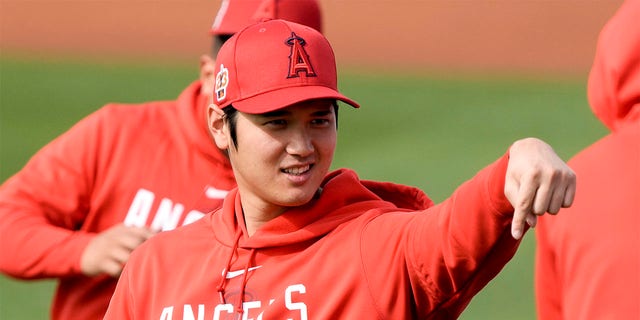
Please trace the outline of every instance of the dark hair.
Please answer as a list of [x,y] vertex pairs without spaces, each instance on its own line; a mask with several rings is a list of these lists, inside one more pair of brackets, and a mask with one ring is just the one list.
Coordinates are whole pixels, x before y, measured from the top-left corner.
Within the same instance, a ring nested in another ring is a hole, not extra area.
[[[232,140],[233,146],[238,150],[237,137],[237,132],[236,127],[238,110],[236,109],[230,103],[230,105],[222,109],[224,113],[224,120],[228,123],[230,135]],[[337,101],[333,100],[332,104],[334,111],[336,122],[336,131],[338,127],[338,110],[339,110],[338,106]]]
[[232,34],[221,34],[219,35],[214,35],[212,40],[212,54],[214,58],[218,55],[217,54],[222,46],[226,41],[232,37]]
[[224,113],[224,117],[223,120],[227,122],[229,127],[229,130],[233,144],[236,149],[238,148],[237,141],[237,132],[236,127],[238,110],[233,107],[234,106],[230,104],[230,105],[222,109]]
[[334,111],[336,123],[336,131],[338,128],[338,110],[339,110],[337,101],[335,100],[332,101],[332,106],[334,107]]

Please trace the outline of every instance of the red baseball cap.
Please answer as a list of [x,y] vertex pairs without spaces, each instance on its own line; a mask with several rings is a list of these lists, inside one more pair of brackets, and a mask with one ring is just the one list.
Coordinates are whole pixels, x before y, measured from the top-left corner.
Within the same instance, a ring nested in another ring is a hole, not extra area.
[[210,31],[214,35],[222,35],[226,34],[231,35],[239,31],[248,25],[269,19],[282,19],[306,25],[322,32],[322,19],[320,7],[317,0],[223,0]]
[[213,101],[221,109],[230,105],[242,112],[252,114],[265,113],[286,107],[299,102],[316,99],[333,99],[342,101],[354,107],[359,108],[358,104],[337,91],[337,73],[334,53],[327,39],[315,29],[299,24],[283,20],[271,20],[252,25],[235,34],[222,46],[216,59],[215,73],[216,77]]

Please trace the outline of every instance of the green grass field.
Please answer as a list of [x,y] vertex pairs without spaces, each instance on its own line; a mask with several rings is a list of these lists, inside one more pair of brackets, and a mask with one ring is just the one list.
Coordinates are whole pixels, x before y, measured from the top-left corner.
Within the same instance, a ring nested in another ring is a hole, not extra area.
[[[441,77],[415,74],[405,75],[387,73],[374,75],[351,71],[341,74],[341,90],[362,104],[362,109],[341,108],[339,125],[339,143],[334,166],[355,168],[362,178],[391,181],[421,187],[437,202],[446,198],[457,186],[484,166],[503,154],[514,140],[529,136],[544,138],[565,159],[605,134],[605,129],[592,115],[587,105],[584,80],[525,79],[514,77]],[[191,66],[123,63],[72,63],[64,60],[40,61],[5,57],[0,59],[0,181],[4,181],[23,166],[30,156],[50,140],[60,134],[81,118],[108,102],[138,102],[161,99],[174,99],[184,87],[197,77],[197,62]],[[534,234],[529,232],[514,259],[492,283],[474,299],[460,319],[535,319],[533,292],[533,275]],[[0,319],[46,319],[53,288],[52,281],[20,282],[0,275]]]

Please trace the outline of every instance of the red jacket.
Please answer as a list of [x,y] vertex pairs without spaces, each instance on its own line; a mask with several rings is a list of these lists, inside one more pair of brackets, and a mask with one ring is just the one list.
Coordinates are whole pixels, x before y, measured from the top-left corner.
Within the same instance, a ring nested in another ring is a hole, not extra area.
[[104,315],[117,280],[106,276],[86,277],[80,274],[80,257],[87,244],[96,234],[116,224],[124,222],[129,225],[146,226],[167,230],[202,217],[206,213],[220,206],[226,193],[235,186],[230,164],[208,136],[205,117],[206,99],[200,95],[200,83],[194,83],[181,94],[177,101],[155,102],[138,105],[108,105],[87,117],[40,150],[23,169],[5,182],[0,188],[0,270],[4,273],[21,279],[60,278],[52,309],[52,319],[99,319]]
[[308,204],[288,211],[264,225],[248,238],[237,191],[230,193],[221,209],[191,225],[155,236],[134,252],[121,277],[104,319],[235,319],[240,306],[244,311],[243,319],[452,319],[458,316],[476,293],[498,273],[515,252],[518,244],[510,235],[510,224],[513,209],[503,194],[507,160],[505,156],[459,188],[450,199],[436,206],[421,191],[411,187],[379,182],[360,181],[353,171],[343,169],[330,173],[323,183],[320,196]]
[[589,100],[594,113],[613,132],[579,153],[568,162],[577,175],[578,186],[575,200],[572,207],[564,209],[561,215],[551,218],[541,217],[536,228],[537,248],[535,279],[538,317],[545,320],[564,319],[640,319],[640,202],[640,0],[626,1],[600,34],[594,63],[590,75],[588,89]]

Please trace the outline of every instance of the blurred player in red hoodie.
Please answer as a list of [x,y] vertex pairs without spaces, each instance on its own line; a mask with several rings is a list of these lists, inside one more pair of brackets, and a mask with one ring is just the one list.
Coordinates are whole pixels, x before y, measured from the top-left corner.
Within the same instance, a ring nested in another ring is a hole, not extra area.
[[221,208],[190,225],[157,235],[143,244],[133,253],[120,279],[104,319],[455,319],[475,295],[496,275],[513,255],[525,230],[525,220],[534,225],[537,214],[555,213],[572,202],[575,186],[575,175],[545,142],[532,138],[516,141],[502,157],[458,188],[450,198],[435,207],[423,192],[415,188],[386,182],[361,181],[353,170],[343,169],[329,172],[337,142],[338,101],[358,108],[358,103],[338,92],[335,58],[330,44],[321,34],[311,28],[282,20],[272,20],[251,26],[237,33],[223,45],[216,59],[216,82],[213,101],[209,113],[209,127],[218,147],[227,150],[238,186],[227,195]]
[[553,219],[541,218],[536,230],[537,246],[535,282],[538,315],[539,319],[549,320],[560,319],[640,319],[640,201],[640,1],[632,0],[625,2],[602,30],[599,38],[593,66],[590,73],[588,85],[588,96],[591,107],[596,116],[611,130],[609,134],[574,156],[569,163],[578,176],[579,187],[573,207],[564,211],[562,216]]
[[[132,250],[158,231],[172,229],[199,219],[206,213],[220,206],[225,195],[236,185],[228,158],[212,141],[207,129],[206,113],[213,90],[213,59],[206,55],[201,58],[201,78],[185,89],[175,101],[160,101],[134,105],[110,104],[90,115],[40,150],[23,169],[0,186],[0,271],[10,276],[23,279],[59,278],[51,312],[51,319],[100,319],[106,310],[120,273]],[[321,29],[320,7],[316,0],[231,0],[223,2],[211,30],[214,42],[213,53],[217,53],[220,44],[243,27],[264,18],[282,17]]]

